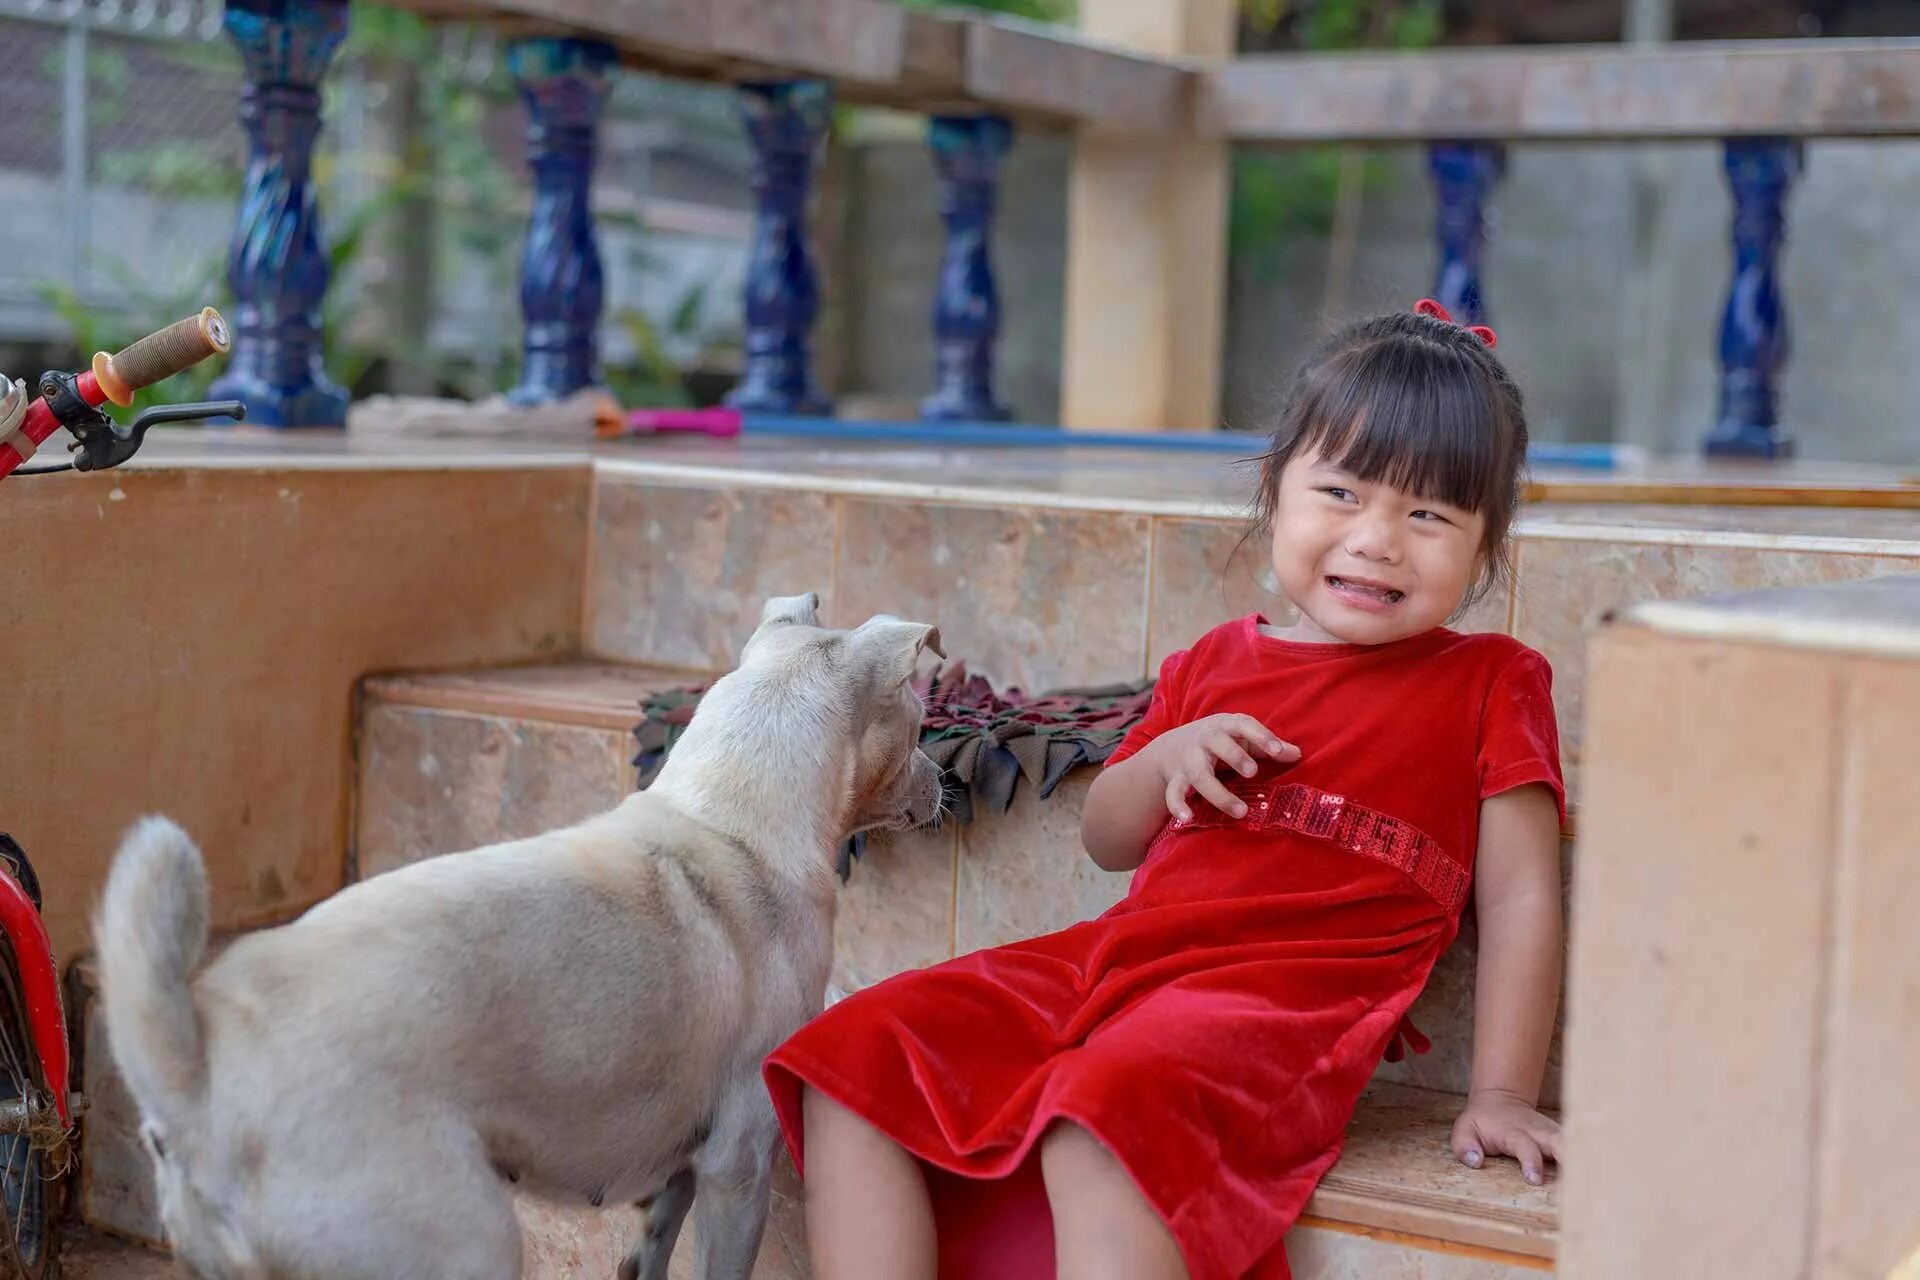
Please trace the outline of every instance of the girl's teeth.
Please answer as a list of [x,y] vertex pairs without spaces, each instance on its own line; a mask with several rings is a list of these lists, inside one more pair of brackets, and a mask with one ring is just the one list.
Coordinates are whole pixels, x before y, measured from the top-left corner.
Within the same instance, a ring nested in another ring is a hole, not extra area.
[[1404,598],[1404,593],[1396,589],[1383,590],[1335,577],[1329,580],[1339,589],[1363,593],[1382,600],[1387,603],[1397,603]]

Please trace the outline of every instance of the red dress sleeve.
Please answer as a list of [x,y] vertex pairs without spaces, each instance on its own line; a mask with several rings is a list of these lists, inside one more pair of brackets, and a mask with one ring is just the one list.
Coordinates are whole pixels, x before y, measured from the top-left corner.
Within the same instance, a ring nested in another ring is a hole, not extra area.
[[1496,675],[1483,708],[1479,742],[1478,774],[1480,799],[1536,782],[1547,786],[1554,792],[1564,826],[1566,815],[1565,787],[1560,760],[1557,724],[1551,690],[1552,672],[1546,659],[1529,648],[1512,657]]
[[1126,735],[1107,760],[1106,767],[1110,767],[1131,757],[1162,733],[1185,722],[1181,711],[1189,651],[1180,651],[1170,655],[1163,661],[1147,714]]

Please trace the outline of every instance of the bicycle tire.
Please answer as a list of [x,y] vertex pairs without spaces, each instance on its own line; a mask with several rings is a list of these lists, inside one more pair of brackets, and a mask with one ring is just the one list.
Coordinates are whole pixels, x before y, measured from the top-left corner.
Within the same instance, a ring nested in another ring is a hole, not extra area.
[[[0,1134],[0,1267],[10,1268],[5,1280],[58,1280],[58,1245],[64,1181],[49,1163],[50,1153],[26,1134]],[[30,1031],[13,947],[0,937],[0,1101],[26,1097],[45,1108],[49,1098]]]

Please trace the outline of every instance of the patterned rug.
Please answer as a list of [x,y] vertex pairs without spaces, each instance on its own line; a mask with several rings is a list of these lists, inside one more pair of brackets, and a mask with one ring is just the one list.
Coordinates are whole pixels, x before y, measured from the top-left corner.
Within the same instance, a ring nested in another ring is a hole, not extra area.
[[[926,708],[920,745],[944,771],[947,808],[954,821],[970,823],[977,811],[1007,812],[1023,780],[1044,801],[1076,767],[1104,764],[1130,728],[1144,717],[1151,699],[1153,681],[1059,690],[1030,697],[1016,688],[997,692],[986,678],[969,674],[963,662],[939,669],[915,686]],[[698,707],[707,686],[663,690],[641,702],[642,719],[635,729],[640,790],[651,784]],[[857,835],[839,859],[843,880],[865,844]]]

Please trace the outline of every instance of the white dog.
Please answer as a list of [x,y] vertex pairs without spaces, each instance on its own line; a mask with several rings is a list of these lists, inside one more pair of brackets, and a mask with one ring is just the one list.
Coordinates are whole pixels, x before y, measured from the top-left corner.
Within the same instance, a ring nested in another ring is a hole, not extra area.
[[821,1007],[831,959],[835,852],[855,830],[917,826],[937,814],[940,771],[916,746],[922,711],[910,681],[922,650],[940,651],[934,627],[879,617],[849,633],[821,629],[813,596],[771,601],[736,670],[715,684],[651,789],[572,829],[425,861],[351,887],[288,926],[246,936],[200,972],[208,918],[206,874],[194,845],[165,818],[143,819],[120,848],[96,922],[108,1039],[143,1118],[166,1226],[179,1256],[205,1280],[512,1280],[521,1274],[521,1242],[508,1182],[560,1200],[645,1203],[647,1228],[620,1275],[662,1280],[684,1215],[695,1205],[701,1280],[746,1280],[764,1228],[778,1130],[759,1073],[763,1058]]

